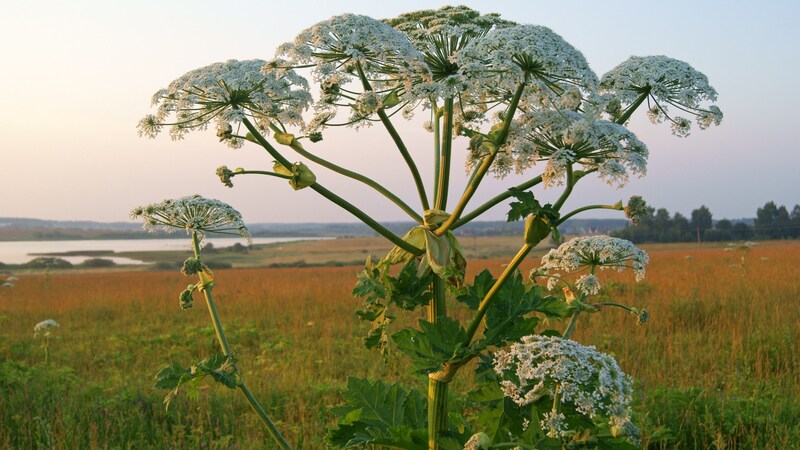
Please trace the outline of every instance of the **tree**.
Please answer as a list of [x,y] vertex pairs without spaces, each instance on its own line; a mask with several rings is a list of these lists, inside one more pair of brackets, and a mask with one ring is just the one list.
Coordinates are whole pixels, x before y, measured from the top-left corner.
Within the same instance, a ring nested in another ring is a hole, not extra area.
[[691,214],[691,227],[695,232],[698,237],[703,236],[706,230],[712,228],[713,224],[712,214],[708,208],[704,205],[699,208],[692,211]]

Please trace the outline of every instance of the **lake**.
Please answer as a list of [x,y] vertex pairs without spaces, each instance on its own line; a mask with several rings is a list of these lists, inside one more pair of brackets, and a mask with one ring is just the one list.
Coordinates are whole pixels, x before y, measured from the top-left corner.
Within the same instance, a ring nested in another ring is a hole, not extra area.
[[[131,239],[109,240],[74,240],[52,241],[14,241],[0,242],[0,262],[7,264],[23,264],[37,257],[51,255],[64,259],[73,264],[79,264],[88,259],[99,258],[112,260],[117,264],[143,264],[142,261],[111,255],[74,255],[64,256],[55,254],[70,252],[94,252],[111,251],[116,252],[185,250],[188,256],[191,252],[191,241],[186,238],[171,238],[167,239]],[[284,238],[252,238],[253,245],[307,240],[326,239],[317,237],[288,237]],[[246,244],[242,238],[206,238],[205,243],[211,243],[217,249],[232,246],[237,243]]]

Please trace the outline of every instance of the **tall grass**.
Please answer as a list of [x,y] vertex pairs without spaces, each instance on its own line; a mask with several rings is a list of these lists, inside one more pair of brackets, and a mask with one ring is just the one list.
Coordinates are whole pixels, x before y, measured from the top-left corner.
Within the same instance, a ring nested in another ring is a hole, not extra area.
[[[0,291],[0,448],[123,448],[140,449],[185,448],[248,449],[271,448],[271,443],[246,403],[216,384],[200,389],[195,400],[181,394],[165,412],[162,392],[152,391],[153,375],[170,360],[188,364],[215,351],[214,332],[203,309],[179,311],[178,294],[188,281],[178,273],[148,272],[27,275],[13,288]],[[747,255],[745,270],[738,266],[738,255],[718,249],[689,246],[657,246],[649,248],[652,261],[645,282],[635,285],[629,274],[601,273],[607,296],[652,312],[648,326],[637,326],[635,317],[616,309],[583,316],[573,337],[614,355],[639,384],[638,419],[645,432],[645,443],[652,448],[796,448],[800,433],[800,242],[773,242],[757,247]],[[299,448],[320,449],[325,428],[334,423],[328,409],[340,402],[338,393],[350,375],[400,379],[413,384],[402,362],[390,357],[386,363],[360,345],[366,330],[353,314],[358,302],[349,295],[358,267],[244,269],[216,271],[218,305],[230,339],[241,356],[243,376],[287,436]],[[50,317],[61,324],[50,344],[50,362],[45,365],[42,344],[33,338],[33,325]],[[497,274],[501,260],[488,259],[479,262]],[[528,268],[536,264],[536,257],[529,257]],[[473,274],[484,267],[470,267]]]

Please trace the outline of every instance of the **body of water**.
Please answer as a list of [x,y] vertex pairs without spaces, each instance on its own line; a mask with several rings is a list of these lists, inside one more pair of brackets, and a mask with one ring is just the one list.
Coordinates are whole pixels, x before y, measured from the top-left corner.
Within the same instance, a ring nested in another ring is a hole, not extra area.
[[[141,261],[109,254],[61,256],[57,254],[68,252],[114,252],[186,250],[188,256],[191,252],[191,241],[186,238],[171,238],[169,239],[131,239],[109,240],[75,240],[53,241],[14,241],[0,242],[0,262],[7,264],[22,264],[40,256],[54,256],[68,261],[74,264],[79,264],[88,259],[99,258],[112,260],[117,264],[143,264]],[[231,238],[206,238],[204,242],[213,244],[214,248],[218,249],[232,246],[237,243],[247,245],[243,239]],[[288,238],[252,238],[252,244],[266,244],[295,241],[321,239],[325,238],[286,237]]]

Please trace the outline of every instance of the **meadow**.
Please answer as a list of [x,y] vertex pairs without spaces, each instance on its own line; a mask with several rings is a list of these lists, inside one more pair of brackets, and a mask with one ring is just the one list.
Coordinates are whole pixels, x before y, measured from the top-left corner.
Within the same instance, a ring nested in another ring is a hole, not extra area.
[[[218,384],[206,383],[192,396],[180,394],[165,412],[164,392],[152,390],[155,373],[173,360],[187,365],[216,351],[214,332],[202,302],[186,312],[178,308],[178,294],[189,281],[178,272],[119,269],[17,273],[16,286],[0,290],[0,449],[251,449],[274,448],[257,418],[238,394]],[[637,326],[635,317],[616,309],[581,317],[574,339],[612,354],[637,383],[636,416],[647,449],[791,449],[800,445],[800,241],[773,241],[756,246],[741,265],[739,252],[727,252],[720,246],[685,244],[642,246],[652,257],[644,282],[635,284],[630,273],[602,273],[603,295],[623,303],[650,310],[649,324]],[[360,302],[350,295],[359,266],[348,264],[388,249],[379,239],[355,240],[342,239],[320,243],[300,243],[256,250],[244,255],[222,253],[215,257],[235,268],[215,270],[217,284],[214,293],[243,377],[296,448],[323,449],[325,428],[336,423],[329,409],[339,404],[348,376],[365,376],[416,383],[400,356],[386,359],[360,344],[368,329],[353,314]],[[469,238],[462,242],[470,260],[468,280],[485,267],[498,274],[515,242]],[[61,324],[49,343],[49,361],[45,364],[44,339],[33,337],[34,324],[52,318]],[[537,265],[544,250],[540,249],[526,259],[522,273]],[[471,384],[465,371],[452,391],[463,392]],[[162,261],[180,260],[180,255],[165,255]],[[551,321],[545,325],[560,329],[564,326]]]

